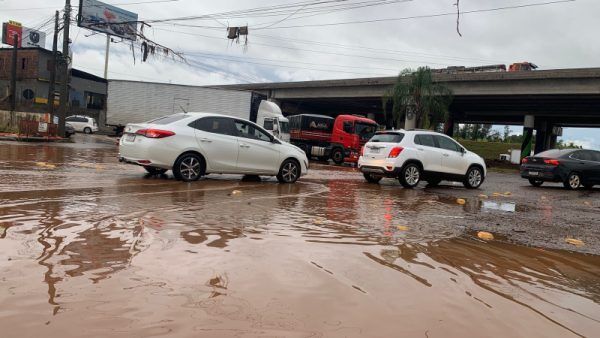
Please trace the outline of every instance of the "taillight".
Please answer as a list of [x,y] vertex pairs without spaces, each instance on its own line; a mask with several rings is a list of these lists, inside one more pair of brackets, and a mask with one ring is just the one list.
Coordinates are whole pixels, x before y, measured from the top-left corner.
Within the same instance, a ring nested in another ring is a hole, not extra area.
[[401,147],[394,147],[390,152],[388,156],[388,158],[394,158],[398,157],[403,150],[405,148]]
[[175,135],[175,133],[171,131],[156,129],[141,129],[135,132],[137,133],[135,134],[144,136],[148,138],[163,138]]
[[523,158],[521,162],[523,164],[525,164],[529,162],[528,158]]
[[364,154],[365,146],[363,146],[362,148],[361,146],[360,156],[364,156]]
[[554,166],[557,166],[561,163],[558,160],[554,159],[545,159],[544,162],[546,164]]

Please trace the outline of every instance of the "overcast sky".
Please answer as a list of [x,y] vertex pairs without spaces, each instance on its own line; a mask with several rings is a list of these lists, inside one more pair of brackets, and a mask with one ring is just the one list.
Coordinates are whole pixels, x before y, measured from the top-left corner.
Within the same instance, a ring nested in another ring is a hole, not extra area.
[[[301,13],[291,16],[229,18],[178,22],[205,27],[182,27],[158,22],[144,32],[151,39],[185,55],[192,66],[155,56],[145,63],[140,63],[138,46],[135,63],[128,43],[111,43],[109,78],[199,85],[273,81],[289,81],[395,75],[402,69],[425,65],[436,68],[458,65],[470,66],[530,61],[544,69],[565,68],[600,67],[600,45],[598,41],[600,0],[583,0],[539,6],[462,15],[460,19],[461,38],[456,31],[456,16],[447,16],[331,26],[309,26],[342,22],[409,17],[455,12],[454,0],[415,0],[300,18]],[[282,4],[298,3],[303,0],[279,0],[257,1],[227,0],[216,1],[184,0],[139,4],[135,3],[158,0],[112,0],[108,2],[139,14],[141,20],[161,19],[226,12]],[[61,9],[64,4],[62,0],[0,0],[0,21],[15,20],[26,26],[37,28],[53,15],[55,9]],[[105,36],[72,26],[74,67],[102,76],[104,63]],[[547,2],[552,0],[460,0],[461,11],[468,11]],[[587,147],[600,148],[600,139],[593,130],[570,129],[565,132],[565,139],[574,140]],[[225,25],[238,26],[247,24],[250,32],[247,46],[227,41]],[[46,47],[51,47],[51,32],[54,26],[50,23],[42,27],[48,34]]]

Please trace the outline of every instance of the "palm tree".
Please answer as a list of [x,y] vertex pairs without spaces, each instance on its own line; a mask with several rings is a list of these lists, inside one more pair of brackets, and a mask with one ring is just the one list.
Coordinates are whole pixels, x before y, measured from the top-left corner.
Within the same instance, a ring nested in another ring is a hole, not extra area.
[[448,109],[453,99],[452,92],[449,88],[444,85],[438,83],[434,83],[431,70],[427,67],[420,67],[415,71],[408,69],[403,70],[399,75],[396,83],[384,94],[383,101],[383,107],[385,112],[391,102],[391,107],[394,125],[399,128],[407,114],[412,114],[416,120],[416,128],[429,128],[433,129],[441,123],[445,122],[448,117]]

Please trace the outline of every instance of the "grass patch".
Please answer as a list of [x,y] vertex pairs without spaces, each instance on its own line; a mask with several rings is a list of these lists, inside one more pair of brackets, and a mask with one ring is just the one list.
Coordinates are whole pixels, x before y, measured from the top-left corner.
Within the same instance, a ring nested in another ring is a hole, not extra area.
[[486,160],[498,160],[501,153],[502,154],[510,154],[509,149],[521,149],[521,144],[513,143],[490,142],[484,141],[479,141],[465,140],[459,139],[458,141],[469,150],[477,154]]

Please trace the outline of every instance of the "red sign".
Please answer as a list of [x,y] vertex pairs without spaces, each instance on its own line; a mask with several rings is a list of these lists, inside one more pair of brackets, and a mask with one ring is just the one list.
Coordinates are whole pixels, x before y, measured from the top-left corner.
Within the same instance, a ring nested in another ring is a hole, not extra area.
[[18,37],[18,47],[20,48],[21,47],[23,27],[12,22],[8,22],[10,23],[3,23],[2,43],[9,45],[14,46],[14,35],[16,34]]

